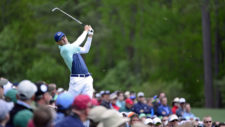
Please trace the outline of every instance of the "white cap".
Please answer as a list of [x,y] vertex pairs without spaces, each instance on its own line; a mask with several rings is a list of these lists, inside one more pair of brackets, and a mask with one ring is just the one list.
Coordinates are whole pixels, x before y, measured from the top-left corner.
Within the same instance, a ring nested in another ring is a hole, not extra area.
[[31,99],[32,96],[37,92],[37,88],[35,84],[28,80],[24,80],[19,83],[17,88],[19,97],[23,100]]
[[144,124],[147,125],[151,123],[152,124],[153,124],[153,120],[151,118],[147,118],[146,120],[145,118]]
[[161,124],[162,123],[161,120],[157,117],[156,116],[153,120],[153,124],[157,125],[155,124],[159,123]]
[[179,101],[179,103],[185,103],[186,102],[185,98],[180,98]]
[[144,93],[142,92],[138,92],[138,97],[144,97]]
[[57,92],[59,92],[59,93],[64,91],[64,89],[62,88],[58,88]]
[[178,119],[177,115],[173,114],[171,116],[170,114],[168,121],[170,122],[174,120],[178,120]]
[[117,98],[117,95],[114,93],[110,95],[110,99],[112,100]]
[[175,102],[179,103],[180,102],[178,97],[175,97],[173,101],[174,102]]

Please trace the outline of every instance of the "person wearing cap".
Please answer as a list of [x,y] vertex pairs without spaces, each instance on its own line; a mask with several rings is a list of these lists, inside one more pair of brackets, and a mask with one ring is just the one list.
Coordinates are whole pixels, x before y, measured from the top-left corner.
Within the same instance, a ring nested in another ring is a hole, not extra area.
[[41,105],[49,105],[50,101],[52,98],[52,97],[48,91],[48,86],[43,82],[38,82],[36,83],[37,91],[35,94],[35,99],[36,105],[37,107]]
[[161,118],[155,117],[153,120],[154,127],[162,127],[162,123],[160,119]]
[[186,101],[184,98],[180,98],[179,100],[180,106],[176,111],[176,115],[179,117],[183,117],[182,116],[185,111],[185,107]]
[[[54,37],[55,40],[58,45],[60,52],[60,54],[64,60],[65,63],[69,69],[71,73],[70,78],[70,80],[68,92],[69,92],[73,95],[76,96],[80,94],[86,94],[90,96],[92,99],[93,93],[93,79],[90,73],[89,72],[87,67],[81,55],[81,54],[85,54],[88,53],[91,45],[93,33],[94,32],[91,26],[89,25],[85,25],[84,27],[84,31],[76,41],[72,43],[69,43],[66,36],[63,32],[57,32]],[[80,46],[86,37],[87,34],[88,36],[87,41],[83,47]]]
[[168,106],[167,101],[167,97],[165,97],[161,99],[161,104],[158,108],[157,112],[158,116],[170,116],[168,115],[172,114],[171,108]]
[[102,115],[108,110],[103,106],[96,106],[92,108],[88,114],[88,118],[90,121],[90,127],[96,127],[99,123],[102,118]]
[[66,117],[54,126],[57,127],[84,127],[83,121],[84,122],[88,119],[88,115],[90,110],[92,106],[91,99],[88,95],[79,95],[77,96],[76,96],[73,102],[72,107],[72,114]]
[[1,77],[0,80],[0,99],[4,99],[4,88],[5,86],[8,82],[8,80],[4,78]]
[[148,126],[149,127],[153,127],[154,126],[153,121],[151,118],[147,118],[146,120],[145,118],[144,124]]
[[178,118],[176,114],[173,114],[169,116],[168,121],[168,126],[171,127],[177,127],[178,125]]
[[10,114],[9,113],[12,107],[11,107],[9,103],[1,99],[0,100],[0,127],[5,127],[6,124],[10,118]]
[[13,125],[16,127],[27,127],[27,125],[30,119],[31,120],[33,116],[33,113],[29,110],[25,109],[20,111],[15,115],[15,116],[13,120]]
[[18,91],[17,94],[17,102],[16,102],[14,107],[13,108],[10,112],[10,119],[8,123],[7,122],[7,126],[13,126],[13,120],[15,115],[20,111],[26,109],[31,111],[32,113],[33,111],[33,110],[31,106],[31,105],[33,102],[35,94],[37,90],[37,89],[36,85],[32,82],[28,80],[24,80],[22,81],[18,84],[17,91]]
[[125,101],[125,107],[120,108],[119,111],[120,112],[131,112],[132,110],[133,105],[133,101],[130,99],[128,97]]
[[145,101],[144,93],[143,92],[139,92],[138,95],[138,102],[135,104],[134,105],[132,109],[132,111],[133,111],[138,114],[138,115],[142,113],[149,114],[150,114],[150,110],[148,105],[144,103]]
[[107,108],[107,109],[111,109],[112,107],[111,103],[110,102],[110,91],[106,90],[108,91],[105,91],[101,92],[102,99],[101,100],[101,104],[99,105],[101,105]]
[[179,107],[179,98],[178,97],[174,98],[174,99],[172,103],[172,107],[173,105],[172,109],[172,113],[175,114],[176,114],[176,111]]
[[119,111],[120,107],[119,108],[116,104],[117,100],[117,95],[114,93],[113,92],[110,96],[111,104],[112,108],[118,111]]
[[133,127],[135,123],[140,122],[141,122],[139,118],[138,114],[137,114],[133,112],[132,111],[129,115],[128,113],[128,118],[130,118],[129,125],[129,127]]

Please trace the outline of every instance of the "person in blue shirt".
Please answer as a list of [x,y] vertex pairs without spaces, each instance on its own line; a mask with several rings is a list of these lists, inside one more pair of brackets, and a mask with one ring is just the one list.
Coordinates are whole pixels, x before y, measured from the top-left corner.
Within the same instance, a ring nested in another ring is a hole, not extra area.
[[[85,25],[84,30],[84,32],[79,36],[77,40],[72,43],[69,42],[66,36],[63,32],[57,32],[54,37],[55,40],[58,45],[60,51],[60,55],[61,55],[65,63],[69,69],[71,74],[70,76],[70,80],[68,92],[74,96],[74,97],[80,94],[86,94],[90,96],[92,99],[93,93],[93,79],[90,73],[89,72],[87,67],[81,55],[81,54],[85,54],[88,53],[91,45],[93,33],[93,30],[90,25]],[[83,47],[80,46],[85,39],[88,34],[88,37],[86,42]]]
[[182,118],[186,119],[187,120],[194,120],[195,119],[195,115],[192,113],[191,112],[191,107],[189,103],[186,103],[185,107],[185,111],[182,116]]
[[150,110],[148,105],[144,103],[145,99],[144,94],[143,92],[139,92],[138,95],[138,102],[133,106],[132,111],[138,114],[139,115],[142,113],[146,114],[150,114]]
[[161,104],[158,108],[157,112],[158,116],[170,116],[168,115],[172,114],[171,108],[168,106],[167,102],[167,98],[165,97],[164,96],[161,100]]

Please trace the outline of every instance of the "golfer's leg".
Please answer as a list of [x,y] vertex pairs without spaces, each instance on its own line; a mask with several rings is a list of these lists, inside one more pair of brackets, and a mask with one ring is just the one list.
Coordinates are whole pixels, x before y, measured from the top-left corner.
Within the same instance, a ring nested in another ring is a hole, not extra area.
[[83,89],[82,94],[85,94],[91,97],[90,98],[94,97],[93,96],[93,90],[94,92],[93,85],[93,78],[90,76],[86,78],[84,84],[82,85],[84,85]]
[[80,94],[81,94],[82,84],[78,81],[80,81],[79,77],[70,77],[70,80],[68,92],[75,97]]

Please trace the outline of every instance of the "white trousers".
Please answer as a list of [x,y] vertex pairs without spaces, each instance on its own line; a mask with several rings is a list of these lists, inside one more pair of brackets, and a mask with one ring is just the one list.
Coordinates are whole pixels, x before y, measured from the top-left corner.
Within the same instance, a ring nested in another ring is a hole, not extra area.
[[91,99],[93,95],[93,80],[92,76],[84,77],[71,77],[70,75],[70,80],[68,92],[74,96],[75,97],[80,94],[85,94],[90,96]]

